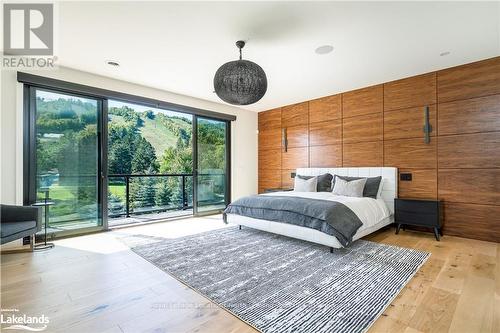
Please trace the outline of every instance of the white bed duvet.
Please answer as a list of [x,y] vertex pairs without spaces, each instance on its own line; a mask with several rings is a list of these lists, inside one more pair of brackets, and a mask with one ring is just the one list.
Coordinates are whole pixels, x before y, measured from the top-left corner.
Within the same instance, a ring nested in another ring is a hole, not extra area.
[[[384,201],[381,199],[349,197],[333,195],[331,192],[302,192],[288,191],[286,192],[277,192],[262,194],[269,196],[286,196],[335,201],[342,203],[352,210],[358,217],[363,224],[358,230],[353,238],[354,241],[391,223],[391,214]],[[291,237],[297,238],[337,248],[342,247],[336,237],[326,234],[314,229],[299,226],[291,224],[263,220],[232,214],[227,214],[227,222],[242,225]]]

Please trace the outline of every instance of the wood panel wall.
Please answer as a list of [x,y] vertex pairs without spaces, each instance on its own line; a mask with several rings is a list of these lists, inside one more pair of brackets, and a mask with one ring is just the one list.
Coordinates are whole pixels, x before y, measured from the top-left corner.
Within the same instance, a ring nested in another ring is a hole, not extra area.
[[[290,174],[300,167],[332,167],[391,166],[398,167],[400,173],[412,173],[412,181],[399,181],[399,198],[443,199],[445,210],[444,233],[451,235],[500,242],[500,57],[482,61],[403,79],[287,106],[259,113],[259,193],[268,188],[292,187],[294,182]],[[429,144],[425,144],[423,131],[425,106],[430,108],[431,139]],[[288,138],[288,150],[284,149],[282,136],[285,130]]]

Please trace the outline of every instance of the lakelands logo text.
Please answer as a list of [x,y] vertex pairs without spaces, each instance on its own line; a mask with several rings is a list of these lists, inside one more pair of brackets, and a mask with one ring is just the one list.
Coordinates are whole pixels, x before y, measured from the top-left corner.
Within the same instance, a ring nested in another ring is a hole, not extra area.
[[13,69],[23,68],[44,69],[53,69],[55,60],[54,53],[54,6],[50,3],[35,3],[33,4],[21,3],[3,5],[3,26],[4,36],[3,55],[2,64],[4,69],[12,68]]
[[2,309],[2,313],[0,315],[0,322],[2,326],[2,330],[24,330],[33,332],[37,332],[44,331],[49,323],[49,318],[43,314],[39,316],[29,316],[25,314],[21,314],[18,309]]

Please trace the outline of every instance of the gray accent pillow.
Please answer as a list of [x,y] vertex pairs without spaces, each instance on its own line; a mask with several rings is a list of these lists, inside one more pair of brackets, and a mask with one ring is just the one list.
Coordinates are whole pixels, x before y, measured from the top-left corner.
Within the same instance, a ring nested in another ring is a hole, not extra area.
[[308,179],[303,179],[299,177],[296,177],[295,180],[294,187],[294,191],[299,192],[317,192],[317,180],[319,180],[315,177]]
[[[335,175],[335,177],[348,181],[363,179],[367,179],[366,184],[364,189],[363,194],[364,197],[368,197],[376,199],[382,178],[381,176],[373,177],[352,177]],[[334,178],[332,182],[332,190],[334,187],[336,178]]]
[[355,180],[348,181],[338,178],[335,183],[332,193],[335,195],[339,195],[353,197],[363,197],[363,191],[367,180],[366,178]]
[[[333,187],[332,184],[333,177],[330,173],[326,173],[315,177],[318,179],[317,182],[317,192],[331,192]],[[298,177],[302,179],[310,179],[314,177],[315,176],[310,176],[296,175],[296,179]]]

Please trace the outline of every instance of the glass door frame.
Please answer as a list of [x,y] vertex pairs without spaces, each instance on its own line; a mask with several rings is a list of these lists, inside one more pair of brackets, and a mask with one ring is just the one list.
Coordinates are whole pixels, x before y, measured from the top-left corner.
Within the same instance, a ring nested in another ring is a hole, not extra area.
[[198,119],[214,120],[215,121],[224,122],[226,130],[225,133],[225,159],[226,163],[225,182],[225,205],[227,206],[231,201],[231,150],[231,140],[232,142],[231,129],[232,124],[231,121],[204,116],[193,115],[193,145],[192,149],[193,153],[193,216],[202,216],[213,215],[222,210],[218,209],[200,212],[198,211],[198,173],[199,168],[198,161]]
[[[108,110],[108,100],[112,99],[166,110],[193,115],[193,215],[197,216],[195,195],[197,186],[195,181],[197,165],[197,118],[199,118],[226,122],[226,206],[231,202],[231,189],[232,137],[231,132],[232,122],[238,118],[234,115],[172,103],[157,99],[80,84],[22,72],[17,72],[17,81],[23,84],[23,204],[30,204],[33,195],[36,176],[34,166],[36,155],[36,144],[35,129],[36,121],[35,104],[33,100],[35,89],[47,90],[58,93],[93,99],[100,102],[100,115],[98,119],[98,129],[100,153],[100,170],[98,170],[99,198],[99,211],[102,225],[96,227],[77,229],[73,231],[65,231],[58,233],[56,237],[62,237],[109,230],[107,198],[108,188]],[[209,211],[199,215],[210,215],[217,211]]]
[[[106,230],[108,229],[107,216],[107,207],[105,198],[107,198],[107,182],[104,173],[107,167],[107,100],[97,96],[88,95],[62,89],[26,84],[24,84],[23,91],[23,162],[23,205],[32,205],[36,200],[36,160],[37,156],[36,137],[36,90],[43,91],[70,96],[95,100],[97,104],[97,172],[96,176],[97,182],[97,219],[98,225],[90,227],[78,228],[71,230],[58,231],[55,235],[56,238],[91,233]],[[45,220],[43,220],[41,225],[45,226]]]

